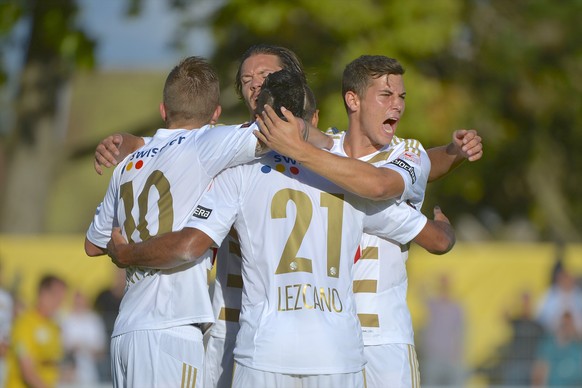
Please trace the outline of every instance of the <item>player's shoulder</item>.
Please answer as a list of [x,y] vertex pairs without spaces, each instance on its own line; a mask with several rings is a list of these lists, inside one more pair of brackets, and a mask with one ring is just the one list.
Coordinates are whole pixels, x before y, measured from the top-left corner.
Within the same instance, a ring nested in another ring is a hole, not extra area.
[[390,145],[390,149],[391,148],[398,153],[411,153],[420,156],[426,153],[425,149],[420,141],[416,139],[406,138],[402,138],[394,136]]

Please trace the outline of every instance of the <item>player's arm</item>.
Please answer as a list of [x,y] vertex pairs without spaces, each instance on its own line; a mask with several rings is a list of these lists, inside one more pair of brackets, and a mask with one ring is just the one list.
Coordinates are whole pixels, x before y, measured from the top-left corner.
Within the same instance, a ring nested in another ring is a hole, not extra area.
[[119,267],[136,266],[140,266],[149,268],[164,269],[174,268],[184,264],[192,262],[204,254],[214,243],[210,237],[200,230],[187,227],[179,231],[172,232],[153,237],[142,242],[129,244],[122,235],[119,228],[114,228],[111,237],[111,239],[107,246],[107,251],[113,262]]
[[431,182],[442,177],[466,160],[473,161],[479,160],[483,154],[482,139],[475,130],[466,130],[462,129],[454,131],[451,142],[447,145],[432,148],[427,150],[431,163],[431,169],[428,182]]
[[357,195],[374,200],[384,200],[400,196],[404,190],[404,181],[398,172],[390,169],[379,168],[359,160],[335,155],[305,142],[302,137],[303,129],[302,120],[296,118],[287,110],[282,111],[288,121],[281,120],[271,107],[266,105],[262,117],[257,118],[260,130],[256,135],[260,139],[272,149],[294,159],[307,168],[333,182],[339,186]]
[[96,148],[95,153],[94,167],[96,172],[100,175],[103,173],[102,166],[109,168],[116,165],[128,155],[143,146],[145,142],[143,138],[126,133],[111,135],[101,141]]
[[107,250],[98,246],[92,242],[86,237],[84,246],[86,254],[91,257],[93,257],[107,254]]
[[428,220],[425,226],[413,241],[433,254],[443,254],[449,252],[453,247],[456,241],[455,234],[453,229],[448,219],[438,206],[435,206],[434,211],[434,220]]

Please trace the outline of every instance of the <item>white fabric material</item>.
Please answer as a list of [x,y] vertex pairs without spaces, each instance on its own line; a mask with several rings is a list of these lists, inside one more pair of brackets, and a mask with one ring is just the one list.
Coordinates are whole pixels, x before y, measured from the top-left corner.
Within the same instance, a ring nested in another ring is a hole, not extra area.
[[[205,126],[197,130],[177,130],[159,129],[148,144],[127,157],[115,170],[103,202],[99,207],[87,233],[87,238],[97,246],[105,247],[110,238],[112,226],[122,225],[122,232],[128,240],[138,242],[159,234],[182,228],[196,207],[197,200],[215,175],[225,168],[255,159],[256,139],[252,133],[256,125],[247,126]],[[156,270],[137,267],[127,267],[127,286],[115,325],[113,336],[136,330],[160,329],[193,323],[213,322],[214,318],[208,294],[207,273],[211,264],[211,252],[197,261],[172,270]]]
[[271,152],[261,160],[226,170],[216,177],[207,194],[199,201],[202,207],[209,210],[208,218],[192,217],[187,226],[200,229],[218,243],[224,239],[233,224],[238,232],[243,261],[242,274],[244,282],[239,332],[235,352],[236,363],[252,368],[271,372],[297,374],[327,374],[360,372],[364,365],[361,331],[356,315],[352,291],[352,271],[353,258],[359,244],[363,230],[405,243],[411,241],[426,224],[426,217],[406,204],[392,206],[394,201],[370,202],[350,194],[299,165],[293,160]]
[[[414,345],[414,336],[411,318],[407,303],[407,290],[408,284],[406,268],[406,262],[408,258],[408,246],[364,233],[361,244],[361,257],[354,266],[354,288],[357,311],[361,318],[364,345],[375,345],[397,343]],[[417,140],[394,137],[392,143],[374,153],[359,159],[368,162],[378,167],[389,168],[398,172],[404,180],[405,189],[398,201],[411,203],[417,210],[421,208],[431,167],[430,159],[421,144]],[[334,136],[334,146],[331,151],[346,156],[343,146],[345,134]],[[368,287],[357,288],[359,284],[367,284]],[[368,289],[370,284],[375,285],[373,290]],[[367,319],[361,317],[366,315]]]

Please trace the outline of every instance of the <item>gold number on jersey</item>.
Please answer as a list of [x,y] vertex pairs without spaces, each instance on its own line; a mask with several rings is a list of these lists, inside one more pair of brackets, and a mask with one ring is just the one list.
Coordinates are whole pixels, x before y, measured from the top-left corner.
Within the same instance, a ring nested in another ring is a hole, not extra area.
[[140,235],[142,242],[151,236],[148,229],[148,222],[146,219],[146,214],[148,209],[150,188],[155,187],[158,193],[159,197],[157,201],[158,209],[158,234],[172,231],[174,215],[173,208],[173,199],[170,190],[170,184],[168,180],[161,171],[156,170],[147,178],[142,191],[137,198],[138,205],[139,222],[137,226],[131,212],[134,206],[134,196],[133,185],[131,181],[125,183],[120,186],[120,196],[123,201],[125,215],[124,228],[129,242],[133,242],[131,237],[136,228]]
[[[271,205],[271,218],[275,219],[282,218],[287,218],[287,205],[289,201],[294,203],[296,210],[295,222],[285,245],[275,273],[280,274],[295,272],[312,272],[312,260],[308,258],[296,257],[311,222],[313,214],[313,205],[308,195],[303,192],[291,189],[285,189],[277,192],[273,198]],[[327,250],[327,275],[338,278],[341,247],[341,234],[343,218],[343,195],[326,193],[321,193],[321,206],[328,208]]]

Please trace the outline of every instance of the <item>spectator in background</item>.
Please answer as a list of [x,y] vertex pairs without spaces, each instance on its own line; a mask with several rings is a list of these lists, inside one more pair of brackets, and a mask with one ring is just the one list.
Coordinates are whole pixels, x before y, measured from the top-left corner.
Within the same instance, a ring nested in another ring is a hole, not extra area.
[[582,386],[582,341],[579,332],[576,327],[573,314],[569,311],[563,311],[556,321],[554,327],[555,331],[549,333],[540,343],[537,352],[532,374],[532,386],[562,387],[569,386],[574,386],[578,387]]
[[419,350],[421,355],[421,376],[423,376],[423,385],[454,387],[464,386],[465,376],[464,357],[465,335],[465,321],[463,307],[456,301],[451,298],[449,277],[444,274],[439,277],[438,296],[428,298],[426,302],[428,313],[427,323],[422,333]]
[[508,386],[527,386],[531,383],[532,369],[538,344],[544,333],[543,328],[535,319],[532,297],[530,291],[525,291],[520,294],[520,307],[518,313],[512,316],[507,314],[506,318],[508,323],[512,329],[512,337],[504,352],[500,363],[502,384]]
[[62,359],[63,352],[61,343],[60,328],[55,320],[55,316],[66,296],[67,290],[67,284],[60,278],[53,275],[46,275],[40,280],[37,295],[36,305],[15,318],[12,333],[8,361],[8,368],[7,387],[13,388],[28,387],[55,387],[59,379],[59,364]]
[[106,342],[106,346],[104,350],[104,356],[98,362],[98,369],[100,377],[100,381],[108,383],[112,382],[111,369],[110,346],[110,340],[113,332],[114,324],[118,314],[120,305],[124,292],[126,284],[126,270],[115,267],[113,278],[113,282],[110,287],[101,291],[97,296],[94,303],[94,309],[101,317],[105,328]]
[[63,345],[67,356],[72,362],[72,375],[69,382],[76,385],[94,385],[99,382],[98,363],[104,356],[107,340],[103,321],[100,316],[89,308],[85,295],[77,290],[74,295],[72,309],[63,319],[61,324]]
[[569,272],[559,254],[552,271],[552,283],[546,293],[542,296],[537,315],[537,319],[546,331],[556,331],[559,319],[568,310],[572,316],[573,322],[578,331],[582,331],[582,289],[579,287],[573,274]]
[[[4,289],[0,287],[0,388],[5,387],[6,373],[6,358],[10,343],[10,333],[12,326],[14,306],[13,299],[10,293]],[[1,273],[1,266],[0,268],[0,275]]]

